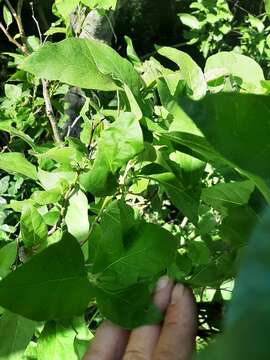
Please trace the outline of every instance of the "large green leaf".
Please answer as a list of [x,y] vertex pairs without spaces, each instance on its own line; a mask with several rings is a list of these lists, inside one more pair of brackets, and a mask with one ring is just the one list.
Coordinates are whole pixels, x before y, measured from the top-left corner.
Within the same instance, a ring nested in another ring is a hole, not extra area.
[[215,360],[218,359],[223,360],[227,359],[234,360],[256,359],[265,360],[269,359],[269,333],[270,315],[269,311],[270,295],[270,287],[269,283],[270,269],[270,244],[269,240],[270,226],[270,213],[268,208],[263,220],[258,226],[253,235],[250,243],[247,249],[238,278],[237,278],[232,300],[227,316],[225,334],[220,337],[205,351],[200,354],[199,359]]
[[143,137],[141,128],[138,121],[132,113],[123,113],[110,127],[104,130],[99,141],[97,154],[92,169],[87,173],[81,175],[80,182],[86,190],[97,196],[109,195],[115,191],[115,182],[114,177],[119,169],[137,154],[143,150]]
[[65,234],[62,241],[52,245],[32,258],[26,263],[19,267],[0,282],[0,305],[14,312],[31,319],[36,320],[46,320],[66,318],[81,314],[85,309],[91,296],[91,287],[88,281],[84,266],[84,259],[79,244],[72,236]]
[[78,358],[75,352],[74,345],[74,341],[77,334],[74,328],[72,327],[70,322],[65,321],[60,322],[50,321],[45,326],[38,340],[37,350],[38,358],[40,360],[77,360]]
[[28,57],[23,65],[23,69],[32,73],[39,78],[44,78],[50,80],[58,80],[71,85],[89,89],[94,89],[108,91],[119,89],[119,85],[126,84],[137,95],[142,84],[142,80],[129,62],[107,45],[95,40],[70,38],[58,43],[49,43],[45,45]]
[[86,195],[78,188],[70,198],[69,203],[67,209],[65,220],[69,233],[75,237],[79,241],[83,241],[87,238],[89,230],[88,207],[88,201]]
[[209,95],[200,101],[195,103],[187,108],[188,113],[198,126],[215,149],[228,160],[238,167],[249,172],[262,177],[268,183],[270,183],[270,164],[269,159],[270,155],[269,138],[270,134],[269,119],[269,98],[266,96],[248,94],[220,93],[219,94]]
[[28,319],[22,317],[16,314],[14,314],[6,310],[0,320],[0,360],[21,360],[24,352],[34,333],[36,325],[36,323]]
[[33,165],[28,161],[26,159],[21,153],[13,152],[11,153],[1,153],[0,156],[0,169],[1,169],[11,174],[25,176],[23,177],[29,178],[35,180],[37,180],[37,174],[36,167]]
[[221,69],[225,71],[227,75],[231,75],[236,78],[240,79],[244,84],[240,86],[242,86],[248,90],[250,86],[254,87],[261,87],[260,82],[265,79],[264,77],[263,70],[257,62],[251,58],[244,55],[233,52],[220,52],[208,58],[206,63],[205,70],[206,74],[208,72],[215,71]]
[[45,242],[47,239],[48,234],[47,227],[41,215],[38,211],[34,206],[29,205],[24,207],[23,208],[21,217],[20,222],[20,230],[22,239],[26,247],[30,247],[39,245]]
[[158,50],[159,54],[166,57],[177,64],[180,68],[182,77],[185,81],[189,91],[193,99],[198,99],[202,97],[206,94],[207,89],[207,85],[205,80],[204,75],[201,69],[189,55],[181,51],[174,48],[167,47],[163,47]]

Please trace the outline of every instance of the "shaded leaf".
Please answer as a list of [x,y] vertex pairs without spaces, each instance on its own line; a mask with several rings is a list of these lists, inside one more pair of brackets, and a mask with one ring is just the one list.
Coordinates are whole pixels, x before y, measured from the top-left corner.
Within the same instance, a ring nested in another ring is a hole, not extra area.
[[12,266],[16,259],[17,253],[17,245],[15,241],[12,242],[4,246],[0,249],[0,278],[4,278],[11,270],[11,266]]
[[34,333],[36,325],[36,323],[28,319],[22,317],[18,315],[12,313],[6,310],[0,320],[0,360],[21,360],[24,352]]
[[253,182],[249,181],[242,181],[240,182],[222,183],[206,188],[202,190],[201,200],[205,202],[205,203],[214,207],[222,205],[225,206],[232,205],[236,206],[240,206],[248,203],[251,194],[254,190],[254,186]]

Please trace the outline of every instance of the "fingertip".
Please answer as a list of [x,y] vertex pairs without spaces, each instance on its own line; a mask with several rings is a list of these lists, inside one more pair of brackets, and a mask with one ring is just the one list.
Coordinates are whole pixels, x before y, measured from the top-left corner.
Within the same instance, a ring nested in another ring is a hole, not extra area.
[[173,281],[167,276],[162,276],[158,281],[156,287],[154,295],[154,302],[160,311],[164,312],[168,306],[170,302],[172,292],[173,288]]

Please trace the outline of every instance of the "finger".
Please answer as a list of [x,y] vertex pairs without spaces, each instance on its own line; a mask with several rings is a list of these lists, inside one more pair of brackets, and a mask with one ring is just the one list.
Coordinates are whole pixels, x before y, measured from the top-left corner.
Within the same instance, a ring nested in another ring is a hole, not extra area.
[[[158,340],[160,332],[160,325],[146,325],[133,330],[130,336],[125,355],[123,359],[126,360],[146,359],[151,359],[153,352]],[[170,300],[173,284],[171,280],[166,276],[164,276],[158,281],[154,297],[154,302],[157,307],[163,312],[164,312],[168,305]]]
[[96,333],[95,337],[89,349],[84,358],[84,360],[117,360],[121,359],[129,337],[129,332],[112,323],[109,321],[104,321],[98,329]]
[[196,334],[197,322],[196,307],[194,298],[192,292],[180,284],[176,284],[173,290],[170,304],[167,309],[159,340],[154,355],[154,359],[165,360],[189,360],[194,350]]

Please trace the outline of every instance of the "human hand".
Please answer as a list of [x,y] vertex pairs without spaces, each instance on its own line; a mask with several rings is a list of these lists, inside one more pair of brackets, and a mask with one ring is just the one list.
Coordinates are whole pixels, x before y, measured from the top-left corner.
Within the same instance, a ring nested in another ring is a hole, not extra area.
[[166,277],[162,277],[158,282],[154,296],[154,301],[156,305],[165,315],[163,324],[142,326],[130,332],[124,330],[108,321],[104,321],[97,331],[95,338],[83,360],[182,360],[186,360],[190,359],[195,347],[196,330],[197,326],[195,301],[191,291],[180,284],[173,285],[172,281]]

